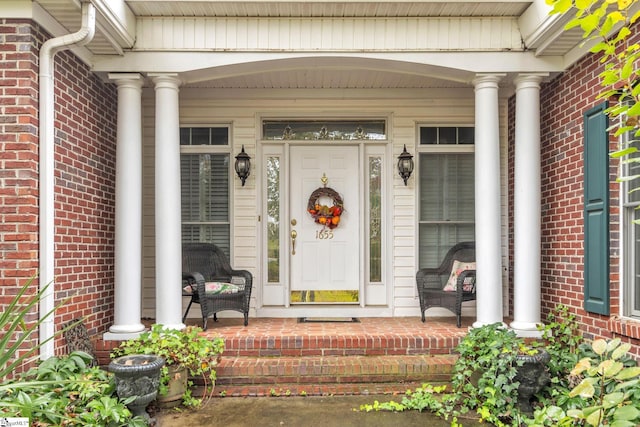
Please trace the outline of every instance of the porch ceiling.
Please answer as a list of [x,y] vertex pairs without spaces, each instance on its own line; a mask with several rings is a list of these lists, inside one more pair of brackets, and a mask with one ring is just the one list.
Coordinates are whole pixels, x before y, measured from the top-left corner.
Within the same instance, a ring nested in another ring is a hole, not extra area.
[[531,0],[509,1],[422,1],[376,1],[368,0],[344,1],[326,0],[304,1],[283,0],[277,1],[260,0],[246,1],[221,0],[217,1],[179,0],[175,1],[163,0],[127,0],[128,5],[136,16],[174,16],[239,17],[434,17],[489,16],[516,17],[521,15],[532,2]]
[[[569,56],[581,41],[580,32],[562,32],[563,19],[548,17],[544,0],[520,0],[513,1],[491,0],[465,1],[461,0],[439,1],[432,0],[416,1],[393,0],[389,1],[367,0],[336,1],[332,0],[297,1],[289,0],[254,0],[250,1],[216,0],[92,0],[97,9],[97,29],[95,37],[83,50],[90,66],[113,57],[113,66],[136,45],[136,27],[151,20],[171,17],[254,18],[372,18],[510,18],[516,20],[523,34],[524,51],[544,60]],[[349,69],[345,68],[319,69],[309,67],[295,70],[270,70],[191,81],[189,87],[278,89],[283,88],[316,89],[321,88],[352,88],[356,89],[379,88],[455,88],[466,86],[458,80],[448,81],[448,75],[441,79],[432,76],[418,75],[390,70]],[[81,21],[80,0],[34,0],[34,15],[55,36],[77,31]]]

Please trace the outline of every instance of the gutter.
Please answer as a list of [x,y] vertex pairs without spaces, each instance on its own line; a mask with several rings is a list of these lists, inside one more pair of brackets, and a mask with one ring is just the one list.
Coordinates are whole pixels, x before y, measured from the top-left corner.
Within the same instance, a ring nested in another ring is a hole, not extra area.
[[39,342],[44,343],[40,349],[40,357],[43,361],[54,355],[55,344],[52,338],[55,333],[55,320],[53,314],[43,318],[55,308],[54,264],[55,256],[55,225],[54,221],[55,213],[54,202],[55,176],[54,172],[55,166],[54,155],[55,151],[54,126],[54,90],[53,73],[54,57],[56,53],[89,43],[95,34],[95,9],[89,0],[82,0],[82,27],[75,33],[69,34],[45,41],[40,50],[39,61],[39,213],[40,226],[39,231],[39,285],[41,289],[48,285],[47,291],[41,296],[39,314],[41,320]]

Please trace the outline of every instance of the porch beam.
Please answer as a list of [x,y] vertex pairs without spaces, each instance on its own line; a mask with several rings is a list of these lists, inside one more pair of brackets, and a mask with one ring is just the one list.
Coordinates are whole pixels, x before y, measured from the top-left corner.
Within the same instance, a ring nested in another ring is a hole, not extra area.
[[473,82],[475,89],[475,213],[477,280],[477,316],[473,326],[477,327],[503,321],[502,297],[501,250],[501,226],[500,155],[498,83],[504,75],[500,74],[479,74]]

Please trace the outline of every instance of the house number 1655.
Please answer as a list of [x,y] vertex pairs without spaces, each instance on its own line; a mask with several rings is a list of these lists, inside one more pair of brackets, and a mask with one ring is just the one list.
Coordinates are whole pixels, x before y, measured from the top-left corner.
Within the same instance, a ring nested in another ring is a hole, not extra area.
[[324,229],[320,230],[317,230],[316,233],[316,239],[333,239],[334,236],[332,230]]

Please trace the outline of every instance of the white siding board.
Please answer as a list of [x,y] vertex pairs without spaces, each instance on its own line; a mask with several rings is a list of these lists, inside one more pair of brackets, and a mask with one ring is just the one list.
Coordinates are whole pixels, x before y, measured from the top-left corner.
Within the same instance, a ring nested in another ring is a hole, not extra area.
[[177,50],[272,50],[281,51],[304,50],[344,51],[358,50],[377,51],[395,50],[522,50],[516,20],[509,18],[308,18],[228,18],[149,17],[139,19],[134,50],[172,49]]

